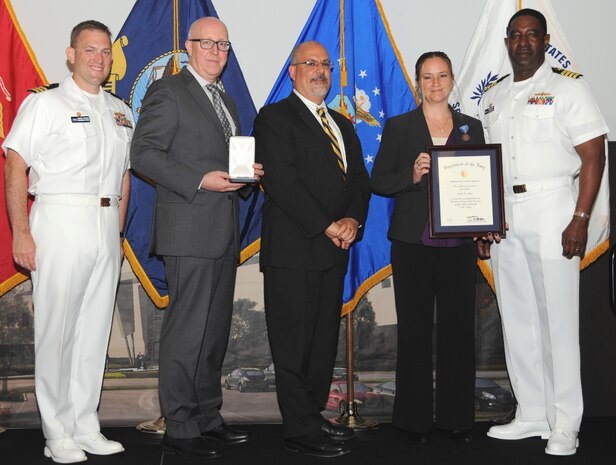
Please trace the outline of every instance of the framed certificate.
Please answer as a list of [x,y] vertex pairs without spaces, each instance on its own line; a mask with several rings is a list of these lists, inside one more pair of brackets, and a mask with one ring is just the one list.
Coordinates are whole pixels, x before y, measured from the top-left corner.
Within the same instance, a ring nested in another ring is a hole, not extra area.
[[505,226],[501,144],[487,144],[485,145],[453,145],[428,147],[427,151],[431,157],[431,169],[428,175],[429,195],[429,216],[430,238],[480,237],[491,231],[505,237]]

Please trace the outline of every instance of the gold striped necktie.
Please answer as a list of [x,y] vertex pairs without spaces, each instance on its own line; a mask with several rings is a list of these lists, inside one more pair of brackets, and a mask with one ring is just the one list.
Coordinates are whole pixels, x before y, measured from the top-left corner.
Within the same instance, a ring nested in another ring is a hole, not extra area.
[[330,139],[331,145],[333,150],[336,157],[337,162],[342,172],[344,179],[345,177],[345,168],[343,159],[342,154],[338,140],[335,135],[327,119],[327,116],[324,108],[318,108],[317,112],[319,116],[324,130]]

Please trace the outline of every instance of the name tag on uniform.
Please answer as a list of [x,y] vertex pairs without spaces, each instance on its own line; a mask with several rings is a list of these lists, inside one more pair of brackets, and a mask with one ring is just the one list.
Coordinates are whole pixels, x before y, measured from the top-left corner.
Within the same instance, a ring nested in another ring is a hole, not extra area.
[[90,121],[90,117],[85,115],[81,115],[81,113],[77,113],[76,116],[71,116],[71,122],[74,123],[89,123]]

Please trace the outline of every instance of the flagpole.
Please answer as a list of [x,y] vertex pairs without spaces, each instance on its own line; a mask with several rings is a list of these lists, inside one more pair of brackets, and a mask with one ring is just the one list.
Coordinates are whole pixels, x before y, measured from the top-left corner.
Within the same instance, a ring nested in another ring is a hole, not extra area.
[[[364,418],[359,415],[357,405],[354,399],[353,339],[353,321],[352,317],[353,311],[351,310],[346,313],[346,347],[347,369],[347,397],[344,411],[334,422],[341,424],[354,429],[366,429],[375,427],[379,424],[376,420]],[[348,113],[345,102],[344,87],[348,86],[348,81],[345,52],[345,27],[344,0],[340,0],[340,17],[339,21],[340,37],[340,111],[344,116],[348,117]]]
[[347,367],[347,398],[345,406],[345,411],[337,418],[333,422],[349,427],[356,430],[374,428],[378,426],[379,422],[373,419],[365,418],[359,414],[357,404],[354,399],[354,380],[353,351],[353,323],[352,316],[353,312],[348,312],[345,317],[346,321],[346,345]]
[[172,71],[173,75],[180,73],[180,56],[179,33],[179,11],[178,0],[173,0],[173,13],[174,17],[173,24],[173,57],[174,55],[173,64],[173,69]]
[[344,99],[344,87],[346,87],[348,83],[345,49],[345,26],[344,21],[345,17],[344,10],[344,0],[340,0],[340,17],[339,21],[340,41],[340,61],[339,59],[340,67],[340,112],[346,117],[348,117],[348,113]]

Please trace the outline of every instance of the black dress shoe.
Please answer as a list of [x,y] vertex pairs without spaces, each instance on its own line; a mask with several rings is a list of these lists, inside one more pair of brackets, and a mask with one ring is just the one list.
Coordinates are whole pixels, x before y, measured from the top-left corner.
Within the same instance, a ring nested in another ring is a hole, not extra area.
[[458,442],[464,444],[470,444],[472,441],[472,430],[453,430],[451,431],[450,432],[450,439],[455,442]]
[[248,442],[254,438],[250,433],[237,430],[223,423],[212,429],[202,434],[203,438],[217,441],[226,444],[236,444]]
[[321,430],[327,434],[331,439],[339,441],[343,441],[351,439],[355,437],[355,431],[348,427],[342,425],[338,425],[325,421],[321,427]]
[[194,438],[174,438],[165,433],[162,439],[161,444],[164,452],[171,454],[178,454],[192,457],[210,459],[218,458],[222,456],[221,451],[213,446],[212,444],[200,437]]
[[285,447],[289,450],[295,452],[301,452],[308,455],[324,458],[337,457],[348,453],[350,450],[344,442],[339,441],[335,441],[322,431],[318,431],[307,435],[285,439]]
[[428,432],[421,432],[407,431],[407,436],[410,442],[416,444],[427,444],[429,439],[430,433]]

